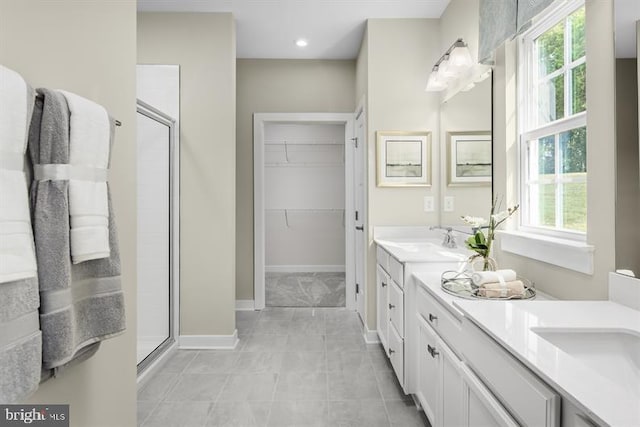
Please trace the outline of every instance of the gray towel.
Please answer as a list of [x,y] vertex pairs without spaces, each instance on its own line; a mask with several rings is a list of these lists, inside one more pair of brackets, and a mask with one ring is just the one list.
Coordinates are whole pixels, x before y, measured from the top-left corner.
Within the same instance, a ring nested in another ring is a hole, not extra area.
[[[38,326],[38,312],[39,302],[37,277],[24,279],[0,284],[0,404],[20,402],[37,389],[40,381],[41,357],[41,333]],[[28,106],[27,121],[24,125],[26,129],[31,118],[35,93],[32,88],[28,87]]]
[[[40,318],[43,340],[43,369],[59,369],[90,357],[98,348],[93,344],[122,333],[125,329],[124,300],[120,280],[120,263],[114,215],[109,202],[109,235],[111,254],[109,258],[86,261],[75,265],[71,264],[68,184],[67,180],[44,180],[33,182],[31,189],[31,200],[40,286],[41,309]],[[33,164],[67,164],[69,159],[69,110],[64,96],[54,90],[38,89],[39,94],[29,135],[29,150]],[[114,129],[112,123],[111,136],[113,142]]]

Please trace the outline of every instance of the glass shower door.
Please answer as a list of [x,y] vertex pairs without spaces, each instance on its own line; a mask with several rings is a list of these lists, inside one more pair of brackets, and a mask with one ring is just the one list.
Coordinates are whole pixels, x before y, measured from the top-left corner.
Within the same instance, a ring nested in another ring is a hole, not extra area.
[[138,282],[137,321],[137,360],[139,372],[151,363],[155,357],[174,342],[173,329],[172,238],[172,173],[173,119],[156,110],[152,107],[139,101],[137,120],[137,176],[138,224],[137,267]]

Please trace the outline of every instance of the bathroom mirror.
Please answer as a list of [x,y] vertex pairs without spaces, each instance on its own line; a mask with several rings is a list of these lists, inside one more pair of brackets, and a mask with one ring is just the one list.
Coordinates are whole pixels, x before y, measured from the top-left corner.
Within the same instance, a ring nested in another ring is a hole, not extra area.
[[640,276],[640,230],[637,224],[638,211],[640,211],[640,170],[638,112],[638,66],[637,59],[640,46],[638,42],[640,27],[640,3],[636,0],[615,0],[614,6],[615,10],[616,94],[616,237],[616,269],[633,270],[636,276]]
[[487,218],[490,212],[492,196],[492,76],[490,72],[485,79],[476,83],[468,90],[459,92],[454,96],[441,104],[440,113],[441,180],[442,184],[440,221],[441,225],[465,225],[460,217],[465,215]]

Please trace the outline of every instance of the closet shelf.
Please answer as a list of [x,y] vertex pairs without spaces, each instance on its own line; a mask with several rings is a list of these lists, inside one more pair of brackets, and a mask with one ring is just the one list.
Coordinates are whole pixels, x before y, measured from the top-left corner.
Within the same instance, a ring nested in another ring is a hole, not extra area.
[[324,215],[331,214],[339,214],[341,219],[342,225],[344,228],[345,224],[345,209],[322,208],[310,209],[303,209],[298,208],[294,209],[265,209],[266,212],[279,212],[283,213],[285,222],[287,228],[291,228],[289,222],[289,214],[320,214]]
[[265,167],[344,167],[344,162],[328,162],[324,163],[320,162],[266,162]]

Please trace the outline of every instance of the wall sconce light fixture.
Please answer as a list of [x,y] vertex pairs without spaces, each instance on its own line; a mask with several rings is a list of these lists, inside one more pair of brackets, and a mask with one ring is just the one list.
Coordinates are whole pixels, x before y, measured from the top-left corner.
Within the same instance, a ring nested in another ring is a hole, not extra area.
[[451,83],[471,70],[474,64],[467,45],[462,38],[454,42],[451,46],[439,59],[434,66],[429,76],[427,84],[426,91],[441,91],[447,88]]

